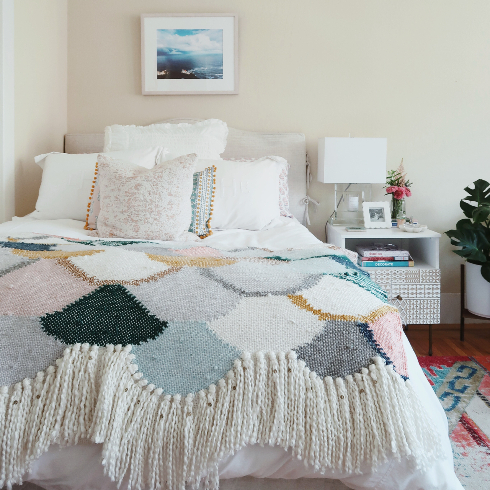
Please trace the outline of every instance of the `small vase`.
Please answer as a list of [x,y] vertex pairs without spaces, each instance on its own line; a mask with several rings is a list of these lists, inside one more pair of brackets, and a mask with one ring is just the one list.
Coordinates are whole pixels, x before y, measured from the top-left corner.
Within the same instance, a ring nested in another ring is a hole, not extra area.
[[391,207],[391,219],[394,220],[401,219],[405,219],[406,217],[406,204],[405,199],[395,199],[393,195],[392,194]]

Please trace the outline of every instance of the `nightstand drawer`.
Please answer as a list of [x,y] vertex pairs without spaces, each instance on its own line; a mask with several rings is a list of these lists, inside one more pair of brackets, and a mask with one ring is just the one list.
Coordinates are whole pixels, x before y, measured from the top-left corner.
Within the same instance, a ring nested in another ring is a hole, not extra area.
[[436,324],[440,323],[440,298],[435,299],[406,299],[400,300],[394,299],[390,301],[392,305],[398,308],[402,319],[403,324]]
[[402,320],[404,324],[435,324],[440,322],[440,269],[412,269],[408,270],[392,269],[377,269],[369,273],[371,278],[383,288],[387,293],[391,304],[399,309]]
[[440,284],[396,284],[392,283],[391,288],[391,297],[393,298],[399,296],[404,299],[440,299]]
[[413,269],[407,268],[407,270],[393,269],[387,269],[381,270],[381,268],[373,271],[369,271],[370,277],[379,284],[394,283],[412,284],[423,283],[440,283],[441,276],[440,269]]

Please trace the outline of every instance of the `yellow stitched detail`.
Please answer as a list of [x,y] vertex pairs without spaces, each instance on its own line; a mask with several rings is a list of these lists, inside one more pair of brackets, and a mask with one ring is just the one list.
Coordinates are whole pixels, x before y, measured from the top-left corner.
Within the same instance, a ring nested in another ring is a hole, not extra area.
[[98,162],[96,162],[95,167],[94,179],[93,179],[89,200],[87,207],[86,221],[84,227],[85,230],[93,230],[95,229],[89,227],[88,223],[90,210],[94,191],[98,173]]
[[100,280],[92,276],[88,276],[84,271],[75,265],[68,259],[60,259],[56,262],[68,270],[74,276],[82,279],[92,285],[96,286],[120,284],[121,285],[132,285],[136,286],[144,283],[151,282],[172,273],[178,272],[181,268],[172,267],[164,271],[159,272],[143,279],[127,280]]
[[213,267],[218,267],[235,264],[238,260],[234,259],[227,259],[212,257],[194,257],[172,256],[157,255],[151,254],[146,254],[150,259],[167,264],[173,267],[200,267],[204,268]]
[[208,227],[209,232],[205,235],[200,236],[201,239],[211,236],[213,232],[211,228],[211,222],[213,214],[216,184],[216,177],[215,179],[217,169],[215,165],[212,165],[213,171],[213,180],[212,185],[213,187],[211,196],[210,211],[209,218],[206,223],[207,229]]
[[34,258],[53,259],[67,258],[71,257],[91,255],[105,251],[103,250],[90,250],[73,252],[63,251],[35,251],[15,249],[10,249],[13,254],[29,258],[36,259]]
[[301,309],[303,309],[310,312],[318,317],[320,321],[332,320],[351,321],[356,321],[364,323],[372,323],[390,312],[395,312],[399,310],[389,305],[384,305],[367,315],[366,316],[362,315],[354,316],[356,315],[347,315],[335,314],[324,312],[320,309],[313,308],[302,295],[288,295],[288,297],[293,304]]

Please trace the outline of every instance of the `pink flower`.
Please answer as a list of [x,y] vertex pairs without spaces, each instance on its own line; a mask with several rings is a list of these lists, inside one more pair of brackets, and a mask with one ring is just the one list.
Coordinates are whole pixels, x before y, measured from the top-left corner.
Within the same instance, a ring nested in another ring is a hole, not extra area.
[[405,196],[404,188],[399,187],[393,194],[394,198],[398,200],[400,200],[404,198]]
[[397,187],[395,186],[391,186],[386,188],[386,192],[387,194],[394,193],[397,189]]
[[406,187],[405,188],[405,193],[406,197],[411,197],[412,194],[410,189]]

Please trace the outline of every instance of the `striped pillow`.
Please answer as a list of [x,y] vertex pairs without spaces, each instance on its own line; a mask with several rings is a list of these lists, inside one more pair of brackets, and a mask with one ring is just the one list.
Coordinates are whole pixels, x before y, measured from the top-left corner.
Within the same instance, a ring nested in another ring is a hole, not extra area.
[[199,172],[195,172],[193,176],[193,190],[191,196],[192,217],[190,226],[188,231],[196,234],[201,238],[205,238],[212,234],[210,223],[212,218],[215,193],[216,175],[216,168],[214,165]]

